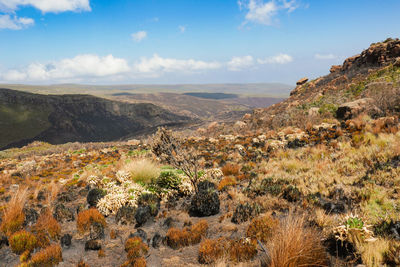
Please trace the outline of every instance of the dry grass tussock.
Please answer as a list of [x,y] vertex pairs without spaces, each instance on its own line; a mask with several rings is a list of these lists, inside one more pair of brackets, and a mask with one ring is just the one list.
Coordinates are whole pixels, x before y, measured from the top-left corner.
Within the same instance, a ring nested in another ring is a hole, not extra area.
[[269,267],[283,267],[328,266],[325,249],[321,243],[321,237],[316,230],[305,226],[305,216],[298,216],[290,213],[280,224],[273,233],[269,241],[265,245],[268,252],[265,261]]
[[18,231],[21,230],[23,224],[25,219],[25,215],[23,211],[24,206],[27,200],[28,194],[28,188],[20,188],[14,195],[8,203],[6,207],[2,218],[2,222],[0,226],[0,230],[5,234],[9,236]]
[[135,182],[149,183],[154,179],[158,177],[160,173],[160,169],[158,165],[153,161],[152,160],[147,158],[139,157],[125,164],[122,168],[122,170],[127,172],[131,174],[130,175],[131,179]]

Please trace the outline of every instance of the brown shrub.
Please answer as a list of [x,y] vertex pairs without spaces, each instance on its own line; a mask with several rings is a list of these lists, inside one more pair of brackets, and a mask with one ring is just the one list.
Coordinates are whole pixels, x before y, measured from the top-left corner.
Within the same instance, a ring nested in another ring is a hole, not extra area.
[[62,250],[59,244],[54,244],[34,254],[28,264],[28,266],[33,267],[50,267],[55,266],[60,262],[63,260],[62,257]]
[[208,229],[208,224],[206,220],[202,220],[195,224],[189,229],[185,228],[181,230],[176,228],[170,228],[167,233],[166,238],[167,245],[175,249],[199,243],[201,239],[206,233]]
[[183,229],[181,230],[173,227],[169,229],[166,235],[166,239],[167,245],[174,249],[181,248],[179,247],[184,247],[189,245],[190,235],[189,231],[186,230],[188,229]]
[[14,233],[22,229],[23,224],[25,220],[25,215],[23,211],[27,196],[27,189],[19,189],[8,203],[3,215],[2,220],[0,227],[1,231],[8,236],[10,236]]
[[224,190],[227,186],[232,186],[236,185],[236,180],[233,176],[229,176],[224,178],[219,182],[218,186],[218,190],[220,191]]
[[276,219],[270,216],[264,216],[262,217],[253,219],[250,223],[247,229],[246,236],[253,239],[256,239],[262,242],[266,242],[271,236],[274,230],[278,225],[279,221]]
[[142,266],[146,266],[146,261],[143,257],[147,255],[149,251],[149,247],[145,244],[143,242],[141,238],[139,237],[134,237],[128,239],[125,244],[125,251],[127,251],[128,252],[127,257],[128,261],[123,264],[123,266],[136,266],[140,267]]
[[220,238],[215,240],[205,239],[200,243],[198,259],[200,263],[205,264],[211,264],[216,262],[221,259],[227,258],[231,261],[235,262],[239,262],[248,261],[254,258],[257,253],[257,240],[240,239],[230,240],[224,238]]
[[326,254],[325,250],[321,243],[321,237],[314,229],[305,227],[305,218],[291,214],[282,221],[274,232],[272,236],[266,244],[269,255],[265,260],[270,267],[286,267],[309,266],[328,266]]
[[91,266],[86,263],[85,263],[82,259],[78,262],[77,267],[89,267]]
[[106,225],[105,218],[97,209],[93,208],[91,209],[85,210],[80,212],[77,217],[77,228],[80,233],[83,233],[89,230],[91,225],[96,222],[99,223],[105,227]]
[[47,210],[47,211],[41,214],[36,223],[32,228],[32,232],[36,235],[38,242],[38,246],[44,248],[50,244],[50,240],[48,239],[51,239],[55,241],[59,239],[61,232],[61,226],[53,216],[49,210]]
[[221,170],[225,176],[236,175],[240,174],[239,173],[240,167],[239,165],[236,165],[229,163],[224,166],[223,166]]
[[199,250],[199,254],[198,258],[200,263],[203,264],[210,264],[214,263],[220,259],[224,258],[225,255],[228,250],[227,246],[228,244],[227,240],[223,238],[220,238],[216,240],[208,239],[203,240],[200,244]]
[[208,229],[208,224],[206,220],[202,220],[197,223],[193,225],[192,226],[190,232],[190,243],[193,244],[198,244],[201,240],[201,239],[206,233]]
[[229,257],[231,261],[237,262],[248,261],[254,258],[254,257],[257,253],[257,241],[255,240],[241,239],[237,240],[233,240],[230,242],[229,249]]
[[37,240],[35,236],[31,233],[28,232],[24,230],[14,233],[9,239],[9,243],[12,251],[15,253],[19,255],[27,251],[30,252],[34,250],[32,249],[35,249],[37,245]]

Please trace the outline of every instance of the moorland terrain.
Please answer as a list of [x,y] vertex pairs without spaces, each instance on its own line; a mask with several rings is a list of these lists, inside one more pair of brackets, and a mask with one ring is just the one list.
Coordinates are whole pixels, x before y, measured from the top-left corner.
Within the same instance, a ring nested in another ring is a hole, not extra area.
[[[37,140],[24,146],[0,151],[0,206],[1,210],[0,239],[0,266],[259,266],[282,267],[309,266],[400,266],[400,138],[399,123],[400,101],[400,39],[389,39],[372,45],[358,55],[348,58],[341,66],[333,66],[329,74],[314,80],[300,79],[288,99],[265,108],[258,108],[236,120],[200,124],[195,128],[159,128],[157,133],[139,138],[108,142],[82,142],[54,144]],[[151,127],[164,126],[178,118],[185,124],[198,111],[191,109],[185,116],[151,105],[157,115]],[[129,113],[137,104],[132,104],[102,100],[112,122],[117,110],[109,111],[108,107],[116,105]],[[46,96],[56,103],[73,104],[62,96]],[[33,119],[45,113],[47,109],[39,109]],[[76,121],[85,125],[78,115]],[[38,121],[32,127],[42,127]],[[11,110],[19,110],[16,104]],[[198,114],[198,119],[207,114]]]

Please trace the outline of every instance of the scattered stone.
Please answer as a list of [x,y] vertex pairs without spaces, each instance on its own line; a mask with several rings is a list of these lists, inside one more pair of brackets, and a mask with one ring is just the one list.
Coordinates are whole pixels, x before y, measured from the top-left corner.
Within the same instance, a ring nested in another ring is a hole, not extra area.
[[308,80],[309,79],[305,77],[303,78],[302,78],[296,82],[296,86],[297,85],[299,86],[305,84]]
[[90,207],[96,207],[98,201],[106,195],[104,191],[100,189],[96,188],[91,190],[90,190],[87,196],[87,203],[88,203]]
[[398,67],[400,67],[400,57],[398,57],[395,61],[393,65],[393,66]]
[[156,233],[155,234],[152,239],[152,244],[151,244],[153,248],[157,248],[161,246],[160,245],[162,241],[162,237],[158,232]]
[[95,222],[93,222],[90,227],[90,237],[92,240],[99,239],[103,239],[104,237],[104,227],[101,223]]
[[198,188],[198,193],[193,196],[189,209],[189,213],[191,216],[200,217],[210,216],[218,214],[220,209],[220,203],[219,196],[215,188],[215,184],[208,181],[204,181],[199,183]]
[[138,230],[134,233],[130,233],[129,237],[127,238],[139,237],[141,238],[143,242],[147,242],[147,234],[144,230],[140,229],[136,229]]
[[85,243],[85,251],[92,250],[100,250],[102,246],[101,247],[101,242],[98,240],[90,240]]
[[62,223],[65,221],[69,222],[70,221],[74,221],[75,219],[74,212],[70,209],[66,207],[62,204],[61,203],[56,205],[54,211],[53,215],[56,220],[61,223]]
[[168,217],[168,219],[167,217],[163,223],[163,228],[164,226],[167,230],[168,229],[172,227],[174,223],[174,219],[172,217]]
[[133,207],[129,206],[122,206],[117,212],[115,219],[117,224],[128,225],[135,224],[135,210]]
[[60,242],[62,247],[69,248],[71,246],[72,242],[72,236],[69,234],[64,234],[61,238]]

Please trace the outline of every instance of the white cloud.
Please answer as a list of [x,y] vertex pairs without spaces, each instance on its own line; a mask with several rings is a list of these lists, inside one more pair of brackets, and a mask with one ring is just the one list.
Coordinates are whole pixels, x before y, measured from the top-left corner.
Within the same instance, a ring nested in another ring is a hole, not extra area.
[[289,13],[293,12],[295,10],[299,7],[296,0],[286,1],[288,0],[273,0],[265,2],[262,0],[239,0],[238,5],[240,10],[246,10],[247,12],[245,16],[245,20],[244,24],[251,22],[260,24],[265,25],[273,25],[273,18],[281,11],[285,11]]
[[139,62],[134,65],[134,71],[138,73],[145,74],[149,74],[153,76],[157,76],[164,72],[188,72],[201,71],[220,68],[221,64],[217,62],[209,62],[191,59],[185,60],[176,59],[172,58],[163,58],[156,54],[155,54],[150,58],[142,57]]
[[331,54],[315,54],[315,59],[322,60],[327,60],[336,59],[337,57],[335,55]]
[[0,9],[4,11],[13,11],[17,10],[21,6],[32,6],[37,9],[38,9],[44,13],[50,13],[48,12],[56,13],[68,11],[76,11],[74,12],[83,11],[91,11],[89,0],[0,0]]
[[27,18],[23,17],[19,18],[15,16],[11,17],[10,15],[0,15],[0,29],[7,29],[18,30],[29,27],[30,26],[34,24],[34,20],[30,18]]
[[10,81],[56,81],[68,79],[77,80],[84,78],[101,77],[105,77],[123,74],[129,72],[130,68],[125,59],[116,58],[111,55],[100,57],[96,55],[87,54],[85,55],[79,55],[73,58],[69,58],[59,61],[46,64],[38,63],[33,63],[21,70],[9,70],[2,75],[3,80]]
[[133,40],[136,42],[140,42],[146,38],[147,38],[147,32],[145,31],[139,31],[135,33],[134,33],[131,35]]
[[253,57],[248,55],[249,56],[237,57],[233,57],[228,63],[227,62],[228,70],[235,71],[239,71],[243,69],[248,68],[254,65],[254,61]]
[[256,61],[260,64],[285,64],[289,63],[293,61],[293,57],[289,55],[285,54],[278,54],[278,55],[263,59],[259,59]]
[[178,27],[181,33],[184,33],[186,31],[186,27],[181,25],[179,26]]

